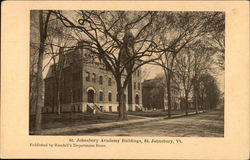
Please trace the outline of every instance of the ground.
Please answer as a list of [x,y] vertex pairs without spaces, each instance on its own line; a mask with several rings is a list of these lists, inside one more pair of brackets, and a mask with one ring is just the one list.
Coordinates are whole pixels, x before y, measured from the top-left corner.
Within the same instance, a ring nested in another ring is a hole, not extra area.
[[[56,113],[46,113],[42,114],[42,129],[47,129],[60,128],[74,126],[82,125],[87,124],[91,124],[108,123],[116,121],[118,117],[118,113],[116,112],[106,112],[108,113],[98,114],[94,115],[90,113],[61,113],[61,115],[57,115]],[[157,117],[166,116],[167,113],[162,110],[155,110],[157,111],[149,112],[140,112],[142,111],[134,112],[129,112],[129,120],[140,119],[146,117]],[[35,115],[34,115],[30,117],[30,131],[34,131]],[[173,115],[178,113],[182,111],[173,111]]]
[[157,121],[142,123],[131,124],[129,125],[117,128],[112,128],[112,129],[95,132],[87,133],[78,133],[79,135],[102,136],[157,136],[180,137],[224,137],[224,114],[223,110],[214,110],[210,111],[201,114],[195,115],[191,115],[186,117],[182,117],[171,119],[165,119]]
[[[154,111],[150,111],[144,112],[138,111],[128,112],[129,115],[133,115],[147,117],[157,117],[166,116],[168,115],[167,111],[161,110],[156,110]],[[183,114],[186,112],[183,110],[172,110],[171,113],[172,116],[177,115]],[[193,109],[189,109],[188,112],[195,112],[195,110]]]
[[[61,128],[75,126],[87,124],[90,124],[107,123],[116,121],[118,117],[117,113],[112,113],[98,114],[94,115],[89,113],[63,113],[60,115],[55,114],[57,113],[47,113],[42,115],[42,129],[46,129]],[[30,117],[30,131],[33,131],[34,129],[35,121],[35,117],[34,115]],[[129,119],[133,120],[134,119],[139,119],[142,117],[130,116],[129,115]]]

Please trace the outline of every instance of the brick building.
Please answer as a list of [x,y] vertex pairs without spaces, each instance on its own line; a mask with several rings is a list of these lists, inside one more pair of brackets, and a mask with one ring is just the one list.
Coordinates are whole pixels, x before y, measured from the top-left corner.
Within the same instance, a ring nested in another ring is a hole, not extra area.
[[[82,112],[91,111],[95,109],[98,111],[109,112],[118,112],[118,105],[116,83],[113,75],[98,58],[94,57],[88,50],[84,49],[77,49],[64,55],[64,60],[62,72],[60,82],[60,91],[59,93],[61,98],[60,100],[62,108],[62,112]],[[132,76],[130,83],[128,85],[126,92],[126,106],[128,111],[142,110],[141,81],[141,77],[140,70],[137,70]],[[55,69],[54,65],[51,65],[47,74],[44,80],[45,82],[45,104],[43,110],[45,112],[57,112],[56,97],[57,90],[56,88]]]
[[[151,109],[162,109],[167,110],[168,106],[168,96],[164,78],[160,77],[157,77],[157,78],[146,80],[142,83],[142,101],[144,108]],[[172,109],[176,110],[179,109],[180,109],[180,90],[177,86],[177,85],[172,84],[171,88],[172,98]]]

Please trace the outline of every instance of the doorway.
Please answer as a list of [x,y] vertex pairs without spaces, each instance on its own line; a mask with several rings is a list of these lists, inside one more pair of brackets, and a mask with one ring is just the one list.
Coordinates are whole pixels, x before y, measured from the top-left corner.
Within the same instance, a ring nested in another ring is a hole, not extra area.
[[87,91],[88,99],[88,103],[94,103],[94,90],[91,89]]
[[135,97],[135,103],[139,105],[139,96],[137,94]]

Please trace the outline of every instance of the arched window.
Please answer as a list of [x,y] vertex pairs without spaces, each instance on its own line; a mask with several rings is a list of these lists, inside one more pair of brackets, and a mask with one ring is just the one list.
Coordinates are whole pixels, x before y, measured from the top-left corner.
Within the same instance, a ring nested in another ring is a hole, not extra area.
[[96,74],[94,72],[92,76],[92,81],[95,82],[96,82]]
[[103,83],[103,76],[100,76],[99,79],[99,84],[102,85]]
[[99,93],[99,100],[102,101],[103,101],[103,92],[101,90]]
[[108,85],[111,86],[112,85],[112,81],[110,77],[108,80]]
[[108,100],[111,101],[112,101],[112,93],[110,91],[108,95]]
[[88,72],[86,72],[86,81],[90,81],[90,73]]

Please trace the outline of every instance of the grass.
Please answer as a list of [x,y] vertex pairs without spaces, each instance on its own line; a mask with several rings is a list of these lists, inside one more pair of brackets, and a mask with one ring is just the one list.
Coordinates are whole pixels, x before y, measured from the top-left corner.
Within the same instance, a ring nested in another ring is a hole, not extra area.
[[[149,111],[145,112],[139,111],[132,112],[128,112],[129,115],[143,116],[146,117],[161,117],[166,116],[168,115],[167,111],[161,110],[157,110],[153,111]],[[185,113],[184,109],[183,111],[179,110],[172,110],[171,113],[171,115],[176,115],[185,114]],[[193,112],[196,110],[191,109],[193,110],[189,109],[188,112]]]
[[[117,120],[118,116],[118,114],[97,114],[95,115],[87,113],[63,113],[60,115],[55,114],[57,113],[47,113],[42,115],[42,129],[46,129],[59,128],[75,126],[87,124],[93,124],[104,123],[113,122]],[[34,130],[35,122],[35,116],[33,115],[34,116],[30,116],[30,131],[32,131]],[[130,121],[132,119],[139,119],[136,117],[129,117]]]
[[141,116],[146,117],[158,117],[165,116],[168,114],[166,112],[155,110],[157,111],[141,112],[143,111],[128,112],[129,115]]
[[[63,113],[60,115],[55,114],[57,113],[50,113],[42,114],[42,129],[50,129],[68,127],[83,125],[94,124],[107,123],[116,121],[118,117],[118,113],[116,112],[111,112],[113,113],[102,114],[98,114],[94,115],[89,113]],[[167,116],[167,112],[166,112],[162,110],[157,110],[153,111],[143,112],[139,111],[133,112],[128,112],[128,116],[129,120],[138,119],[145,117],[160,117]],[[35,121],[35,116],[33,115],[34,116],[30,116],[30,123],[29,129],[30,131],[34,131]],[[171,115],[181,114],[185,113],[183,112],[185,111],[176,110],[178,111],[173,110]],[[190,113],[193,110],[189,110]],[[131,116],[134,115],[136,116]]]

